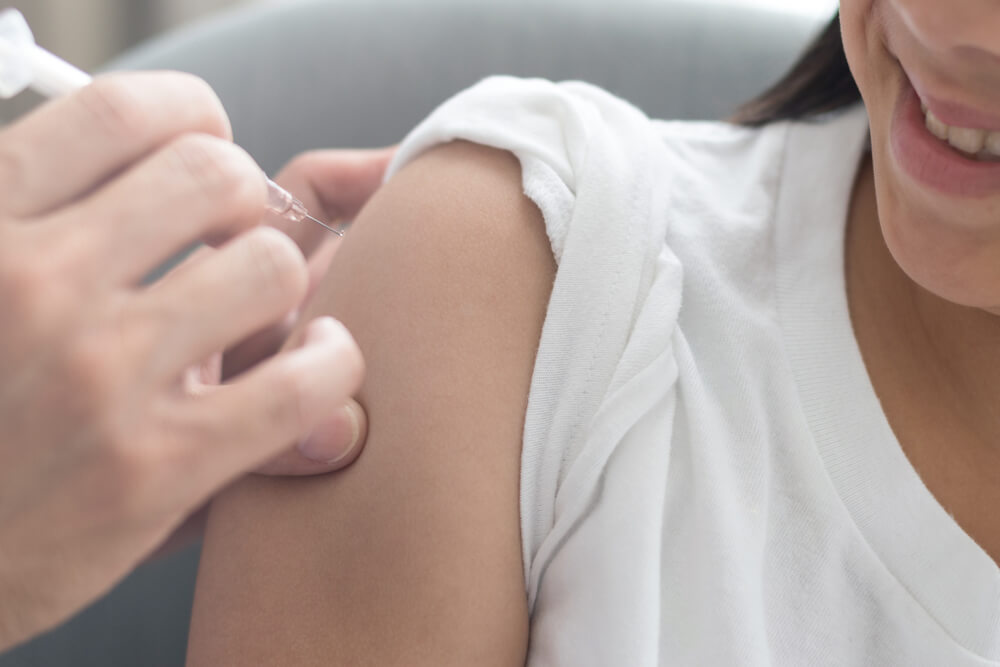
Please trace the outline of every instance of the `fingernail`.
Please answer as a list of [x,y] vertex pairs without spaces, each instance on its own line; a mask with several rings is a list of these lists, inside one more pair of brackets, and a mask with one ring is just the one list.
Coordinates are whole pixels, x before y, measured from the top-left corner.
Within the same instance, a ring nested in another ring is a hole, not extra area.
[[[341,407],[335,417],[319,427],[309,436],[300,442],[298,448],[301,455],[310,460],[332,465],[342,460],[352,453],[357,445],[360,437],[360,421],[354,405],[349,403]],[[344,443],[345,435],[347,439],[346,447]]]

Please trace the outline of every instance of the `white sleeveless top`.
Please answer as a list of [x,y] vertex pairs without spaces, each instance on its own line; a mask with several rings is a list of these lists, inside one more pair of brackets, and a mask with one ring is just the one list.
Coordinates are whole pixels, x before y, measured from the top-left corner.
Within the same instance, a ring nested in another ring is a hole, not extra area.
[[861,105],[815,123],[779,123],[756,131],[717,123],[652,122],[634,107],[590,85],[497,77],[486,80],[443,105],[407,137],[389,173],[434,144],[459,138],[512,151],[522,162],[524,191],[542,210],[558,269],[534,371],[523,439],[520,500],[525,578],[531,609],[530,666],[641,667],[663,665],[851,665],[962,666],[1000,664],[1000,569],[935,501],[903,454],[869,381],[849,320],[844,277],[844,233],[851,188],[867,141],[867,117]]

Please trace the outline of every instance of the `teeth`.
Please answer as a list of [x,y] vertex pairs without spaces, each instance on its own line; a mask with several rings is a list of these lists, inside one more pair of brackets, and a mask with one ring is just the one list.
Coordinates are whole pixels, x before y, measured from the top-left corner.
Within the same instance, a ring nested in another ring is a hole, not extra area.
[[947,141],[949,137],[949,127],[941,121],[931,112],[927,110],[925,119],[928,130],[939,139]]
[[925,124],[930,133],[967,155],[991,161],[1000,159],[1000,131],[990,132],[983,130],[967,128],[951,127],[945,124],[937,117],[922,102],[921,107],[925,115]]
[[987,135],[987,131],[972,129],[951,127],[948,131],[948,142],[954,147],[968,154],[977,154],[983,149]]
[[987,135],[985,145],[984,147],[987,152],[1000,157],[1000,132],[992,132]]

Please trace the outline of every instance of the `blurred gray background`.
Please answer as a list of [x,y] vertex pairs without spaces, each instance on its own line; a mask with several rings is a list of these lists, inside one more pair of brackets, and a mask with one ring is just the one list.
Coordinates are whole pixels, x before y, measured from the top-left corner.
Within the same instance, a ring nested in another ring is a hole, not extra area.
[[[148,37],[206,15],[240,4],[280,3],[284,0],[14,0],[0,5],[16,7],[25,14],[34,31],[38,43],[85,69],[93,69],[104,63],[116,54]],[[770,7],[783,11],[806,14],[828,14],[837,4],[837,0],[743,0],[742,4]]]
[[[284,0],[12,0],[0,5],[16,7],[25,14],[34,31],[38,43],[85,69],[96,68],[123,50],[148,37],[206,15],[240,4],[280,3]],[[837,5],[837,0],[739,0],[739,4],[755,5],[793,13],[818,15],[828,13]]]
[[[31,26],[38,44],[87,71],[94,71],[121,53],[149,38],[240,5],[288,3],[295,0],[9,0],[5,3],[0,0],[0,7],[15,7],[23,13]],[[729,0],[730,4],[744,5],[804,16],[828,16],[836,7],[839,0]],[[0,100],[0,124],[9,123],[42,101],[29,91],[12,100]],[[650,0],[656,2],[669,3],[674,0]],[[545,5],[545,0],[539,0],[539,5]],[[383,0],[370,0],[376,4]]]

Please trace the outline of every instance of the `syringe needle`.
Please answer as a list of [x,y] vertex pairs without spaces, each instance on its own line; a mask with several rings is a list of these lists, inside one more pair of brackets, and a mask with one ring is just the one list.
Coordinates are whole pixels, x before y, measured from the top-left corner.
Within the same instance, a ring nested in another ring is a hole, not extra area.
[[310,215],[306,214],[304,217],[318,224],[328,230],[339,236],[343,237],[345,233],[341,230],[336,229],[326,224]]

